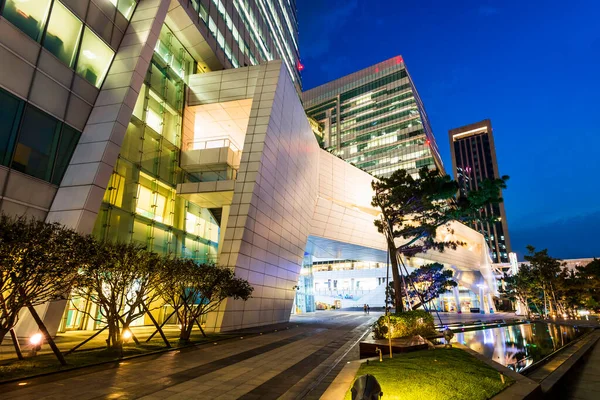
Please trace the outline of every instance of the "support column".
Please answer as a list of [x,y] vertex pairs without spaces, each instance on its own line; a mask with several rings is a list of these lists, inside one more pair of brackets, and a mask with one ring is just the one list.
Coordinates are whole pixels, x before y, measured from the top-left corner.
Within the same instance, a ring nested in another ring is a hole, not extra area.
[[458,286],[457,286],[453,288],[453,292],[457,308],[457,313],[462,313],[461,308],[459,292],[459,290]]
[[485,314],[485,304],[484,287],[482,286],[479,287],[480,312],[481,314]]
[[488,295],[489,311],[491,313],[495,313],[496,311],[496,309],[492,294],[488,292],[487,297]]

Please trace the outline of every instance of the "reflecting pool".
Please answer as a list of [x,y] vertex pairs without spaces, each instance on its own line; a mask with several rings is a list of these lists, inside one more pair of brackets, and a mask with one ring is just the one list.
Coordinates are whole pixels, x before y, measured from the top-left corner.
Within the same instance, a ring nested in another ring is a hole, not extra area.
[[451,342],[458,342],[487,357],[519,373],[583,334],[590,329],[539,322],[532,322],[515,325],[497,327],[499,326],[465,332],[461,332],[460,328],[450,328],[456,333]]

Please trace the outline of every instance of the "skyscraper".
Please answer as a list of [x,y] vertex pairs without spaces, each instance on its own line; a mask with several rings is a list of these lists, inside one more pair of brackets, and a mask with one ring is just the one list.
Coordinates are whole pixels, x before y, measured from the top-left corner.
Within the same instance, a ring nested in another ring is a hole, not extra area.
[[302,94],[304,106],[308,115],[319,123],[322,133],[322,146],[344,159],[376,176],[388,176],[398,169],[405,169],[414,175],[424,166],[444,171],[443,165],[425,109],[401,56],[397,56],[307,91]]
[[[479,182],[484,179],[495,179],[500,178],[493,136],[493,132],[490,119],[450,130],[449,135],[454,177],[459,184],[460,190],[465,193],[476,188]],[[509,255],[511,249],[504,203],[488,207],[484,212],[488,215],[496,216],[499,220],[493,224],[485,223],[478,223],[473,227],[483,234],[491,250],[491,255],[494,262],[499,263],[509,262]]]

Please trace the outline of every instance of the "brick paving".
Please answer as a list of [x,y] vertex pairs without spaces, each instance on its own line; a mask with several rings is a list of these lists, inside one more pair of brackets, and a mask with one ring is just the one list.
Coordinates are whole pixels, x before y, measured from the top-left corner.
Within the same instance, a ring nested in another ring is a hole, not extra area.
[[355,343],[367,330],[379,314],[365,315],[361,312],[344,312],[334,311],[294,317],[291,323],[276,332],[231,340],[130,360],[124,362],[76,370],[14,383],[0,385],[1,399],[28,399],[45,400],[71,398],[84,399],[220,399],[273,399],[318,398],[334,378],[347,357],[359,356],[351,352]]

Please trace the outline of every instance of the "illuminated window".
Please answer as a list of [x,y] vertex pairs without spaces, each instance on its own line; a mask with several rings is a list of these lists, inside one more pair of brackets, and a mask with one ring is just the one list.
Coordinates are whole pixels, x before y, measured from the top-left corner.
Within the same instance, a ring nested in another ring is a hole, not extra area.
[[190,212],[186,212],[186,221],[185,226],[186,232],[191,233],[198,236],[203,236],[204,234],[206,221],[202,218]]
[[[127,19],[129,20],[132,14],[136,4],[136,0],[118,0],[117,4],[117,8],[120,13]],[[112,0],[110,1],[114,4],[117,0]]]
[[81,30],[83,25],[81,21],[64,6],[59,2],[55,2],[49,21],[47,31],[43,45],[48,50],[68,66],[72,67],[74,63],[76,49],[79,41]]
[[114,53],[111,49],[88,28],[86,26],[77,63],[77,73],[98,88],[100,87],[106,74],[112,60]]
[[113,173],[110,180],[109,185],[105,193],[103,201],[109,203],[118,207],[122,207],[124,191],[125,178],[121,175],[114,172]]
[[7,0],[2,14],[10,22],[26,34],[35,40],[39,41],[47,18],[50,5],[50,0],[31,0],[27,1],[21,0]]
[[163,222],[163,216],[165,212],[166,204],[166,197],[144,186],[139,185],[138,192],[138,196],[136,208],[136,213],[159,222]]
[[149,91],[148,106],[146,114],[146,122],[148,126],[158,133],[162,134],[163,127],[163,123],[162,116],[163,112],[162,99],[151,88]]

